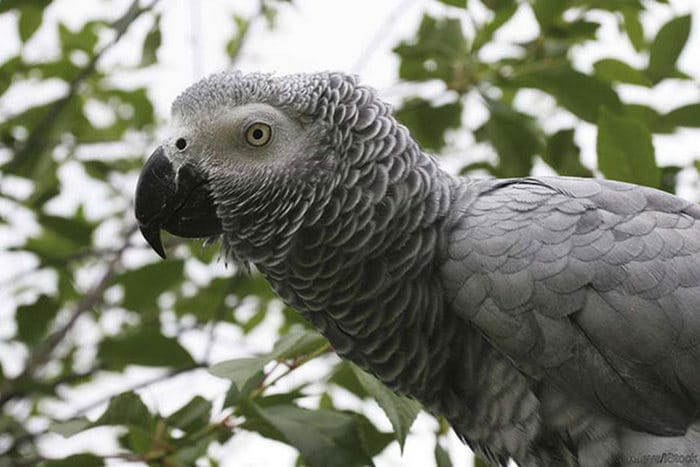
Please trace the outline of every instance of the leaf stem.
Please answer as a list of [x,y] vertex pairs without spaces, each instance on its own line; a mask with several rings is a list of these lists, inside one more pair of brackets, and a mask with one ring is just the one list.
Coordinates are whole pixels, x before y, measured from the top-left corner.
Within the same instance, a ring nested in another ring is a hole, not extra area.
[[331,347],[329,343],[324,343],[322,346],[310,353],[294,359],[289,363],[286,364],[287,368],[280,374],[271,380],[265,381],[267,377],[272,371],[268,372],[263,378],[264,384],[262,384],[252,392],[250,398],[254,399],[260,396],[264,391],[273,386],[280,380],[290,374],[290,373],[306,363],[323,354],[329,351]]

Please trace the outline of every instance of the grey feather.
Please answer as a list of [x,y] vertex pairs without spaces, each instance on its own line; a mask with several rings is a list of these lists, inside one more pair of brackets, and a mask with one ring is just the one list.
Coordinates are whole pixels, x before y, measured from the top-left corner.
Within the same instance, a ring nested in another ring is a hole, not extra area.
[[[359,84],[355,77],[334,73],[304,74],[282,77],[259,74],[221,73],[194,85],[173,103],[174,128],[192,141],[190,152],[176,153],[168,140],[164,143],[174,164],[192,163],[206,174],[223,228],[222,244],[230,260],[255,264],[282,298],[324,333],[339,354],[370,371],[396,391],[419,399],[429,410],[446,417],[463,440],[495,465],[507,465],[509,458],[524,466],[568,465],[599,466],[623,464],[637,455],[675,449],[681,454],[700,446],[694,426],[700,419],[700,207],[660,191],[617,182],[563,177],[487,180],[452,177],[441,170],[434,158],[425,155],[372,90]],[[261,149],[240,144],[236,126],[256,118],[268,118],[277,139]]]

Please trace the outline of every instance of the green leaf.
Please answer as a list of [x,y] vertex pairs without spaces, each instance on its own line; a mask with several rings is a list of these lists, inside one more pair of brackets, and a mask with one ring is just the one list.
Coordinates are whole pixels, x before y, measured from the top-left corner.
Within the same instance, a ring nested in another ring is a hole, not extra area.
[[114,337],[106,338],[100,342],[98,350],[98,357],[109,364],[111,368],[120,370],[129,365],[136,365],[181,368],[191,366],[195,364],[191,356],[180,344],[177,339],[164,336],[155,326],[143,326]]
[[483,46],[490,41],[497,30],[512,18],[517,10],[518,6],[517,2],[509,1],[495,11],[493,18],[477,28],[471,47],[473,53],[479,50]]
[[676,194],[678,173],[683,169],[683,167],[673,166],[665,166],[660,168],[661,172],[661,181],[659,187],[662,190],[672,194]]
[[59,422],[53,422],[49,427],[49,431],[56,433],[64,437],[70,437],[91,427],[92,423],[85,417],[81,417]]
[[237,58],[243,45],[244,40],[248,32],[250,24],[250,20],[238,15],[234,15],[233,19],[236,27],[236,31],[233,37],[229,41],[226,46],[226,52],[230,59],[233,60]]
[[519,43],[525,55],[522,60],[512,59],[513,61],[535,69],[539,68],[560,66],[569,62],[567,56],[573,46],[589,41],[594,41],[601,23],[579,19],[567,21],[560,17],[552,18],[552,23],[540,27],[541,31],[539,36],[529,41]]
[[287,306],[283,306],[282,312],[284,319],[283,324],[282,322],[277,331],[279,335],[286,334],[291,329],[296,326],[299,326],[311,329],[314,329],[312,325],[298,312]]
[[[18,148],[15,157],[11,159],[3,166],[3,170],[27,178],[33,179],[41,183],[44,175],[56,178],[55,169],[56,164],[53,160],[48,149],[55,142],[58,124],[54,121],[54,126],[46,130],[40,138],[26,139],[21,144],[17,144]],[[5,121],[0,120],[0,127],[8,131],[15,128],[25,128],[31,136],[34,129],[41,124],[47,113],[60,104],[60,98],[49,102],[31,107]]]
[[80,50],[90,54],[92,53],[98,41],[97,28],[102,23],[97,21],[87,21],[79,31],[72,31],[64,23],[59,23],[59,38],[64,51]]
[[251,316],[245,322],[241,323],[241,329],[246,336],[248,334],[264,321],[264,319],[267,315],[267,311],[263,301],[260,305],[258,310]]
[[84,218],[82,210],[79,210],[77,214],[72,218],[53,216],[42,213],[39,214],[38,221],[43,227],[49,229],[63,237],[67,238],[80,245],[89,246],[91,243],[92,234],[97,224],[91,223]]
[[77,454],[58,460],[47,460],[39,464],[40,467],[100,467],[105,465],[103,458],[92,454]]
[[0,3],[0,13],[4,13],[13,9],[21,9],[26,8],[29,6],[36,8],[45,8],[52,0],[2,0]]
[[78,65],[71,62],[69,57],[62,56],[59,58],[52,61],[40,62],[31,64],[31,71],[32,75],[42,79],[56,78],[68,81],[74,79],[79,74],[81,69]]
[[[274,2],[263,1],[261,5],[261,10],[263,17],[265,17],[268,28],[271,29],[275,28],[277,24],[277,19],[278,11]],[[283,0],[286,1],[291,1],[289,0]]]
[[43,8],[29,7],[21,10],[19,21],[19,33],[21,41],[25,43],[31,38],[41,25],[43,17]]
[[53,298],[42,294],[33,304],[21,306],[17,308],[16,315],[17,330],[18,338],[23,342],[30,344],[35,344],[46,336],[50,324],[60,308],[60,304]]
[[187,444],[178,445],[176,451],[171,455],[166,458],[162,465],[173,466],[186,466],[205,465],[211,467],[219,465],[211,462],[205,463],[197,462],[200,458],[205,457],[209,447],[215,440],[223,445],[228,438],[221,439],[223,430],[217,431],[211,432],[201,438],[196,438],[196,441],[194,442],[187,438],[181,438]]
[[[130,90],[114,89],[103,89],[99,97],[117,110],[121,107],[132,108],[133,114],[123,118],[122,121],[126,125],[125,129],[138,129],[142,130],[146,129],[150,129],[155,122],[155,111],[146,89],[142,87]],[[85,140],[91,135],[82,135],[81,140]]]
[[628,8],[623,10],[624,28],[631,43],[635,49],[635,50],[639,52],[645,49],[647,45],[642,24],[639,17],[640,12],[635,9]]
[[236,387],[240,391],[254,378],[259,381],[262,377],[262,373],[265,365],[271,360],[268,356],[256,357],[236,359],[229,360],[218,363],[209,368],[209,372],[215,376],[230,380]]
[[148,33],[144,41],[141,60],[141,66],[144,67],[154,64],[157,60],[157,52],[161,45],[162,41],[162,36],[160,26],[161,15],[157,15],[154,20],[153,26]]
[[686,105],[678,108],[677,108],[662,116],[661,119],[662,123],[674,127],[685,127],[700,128],[700,103]]
[[190,313],[195,316],[199,322],[208,322],[212,320],[216,317],[223,319],[223,312],[226,307],[226,299],[233,289],[233,283],[231,278],[215,278],[206,286],[199,289],[195,295],[179,299],[174,306],[174,310],[180,317]]
[[518,112],[499,102],[491,101],[488,106],[492,114],[483,129],[475,134],[478,140],[487,139],[499,155],[498,175],[502,177],[525,176],[529,174],[533,163],[533,156],[541,152],[543,147],[543,137],[542,132],[532,117]]
[[38,221],[42,226],[42,230],[39,236],[29,238],[24,245],[24,249],[37,254],[44,263],[49,263],[62,260],[83,250],[89,249],[92,243],[92,234],[96,225],[88,222],[82,217],[80,210],[75,217],[69,218],[47,215],[39,212]]
[[685,16],[677,17],[669,21],[660,29],[650,47],[648,71],[651,77],[657,82],[662,79],[671,75],[675,72],[677,60],[686,44],[690,32],[691,22],[690,14]]
[[499,176],[499,168],[494,166],[488,162],[480,161],[467,164],[461,168],[459,174],[462,175],[468,175],[473,172],[478,171],[484,171],[491,175],[495,176]]
[[624,114],[633,119],[645,124],[648,128],[655,132],[660,132],[662,129],[661,116],[658,111],[648,106],[640,104],[624,104]]
[[298,449],[304,461],[308,467],[342,467],[366,465],[373,465],[371,457],[361,449],[362,443],[359,434],[358,420],[354,415],[328,410],[311,410],[290,405],[282,405],[265,408],[253,407],[259,418],[275,432],[275,437]]
[[612,59],[602,59],[594,64],[595,75],[604,80],[610,82],[618,82],[644,86],[650,87],[652,84],[651,80],[641,71],[620,60]]
[[241,298],[248,296],[254,296],[264,302],[277,298],[271,287],[261,274],[254,273],[249,275],[242,274],[238,275],[231,279],[231,289],[235,295]]
[[[241,388],[238,387],[236,381],[232,381],[225,396],[223,407],[231,407],[238,406],[244,402],[258,386],[263,377],[263,371],[261,370],[251,378],[241,383]],[[255,399],[258,401],[264,397],[259,396]],[[245,374],[240,377],[245,379]],[[225,378],[225,376],[219,376]]]
[[157,309],[156,299],[164,292],[171,289],[183,280],[183,270],[184,262],[180,260],[169,260],[148,264],[138,269],[126,271],[115,278],[115,283],[121,284],[124,288],[123,306],[128,309],[138,311],[151,311]]
[[282,405],[288,405],[301,398],[309,396],[302,391],[305,389],[306,385],[302,385],[283,393],[255,397],[255,404],[260,407],[266,407]]
[[169,425],[180,429],[186,432],[190,432],[195,431],[209,424],[212,410],[212,403],[200,396],[194,396],[189,402],[167,418],[166,421]]
[[81,162],[88,175],[100,181],[106,181],[109,175],[114,172],[127,173],[143,167],[143,160],[140,158],[128,158],[106,161],[97,159],[83,160]]
[[481,0],[484,5],[488,8],[494,11],[501,10],[510,6],[515,0]]
[[[159,431],[159,427],[153,430],[151,429],[144,429],[140,427],[132,425],[119,439],[121,445],[129,450],[139,454],[145,454],[152,450],[154,442],[154,432]],[[160,426],[163,423],[161,419],[156,423]]]
[[[18,71],[23,66],[23,62],[21,56],[17,55],[8,59],[0,64],[0,95],[4,94],[9,87]],[[14,144],[14,138],[4,130],[1,139],[9,145]],[[0,129],[4,128],[6,124],[0,123]]]
[[490,464],[478,456],[475,455],[474,458],[474,467],[490,467]]
[[595,39],[597,32],[600,27],[600,23],[578,19],[570,22],[561,22],[551,26],[547,33],[548,36],[554,40],[545,39],[545,46],[551,50],[545,52],[545,56],[557,57],[566,56],[572,45]]
[[452,467],[452,463],[448,453],[440,444],[437,439],[436,442],[434,454],[437,467]]
[[461,123],[462,105],[461,101],[434,107],[430,102],[420,98],[413,98],[404,102],[401,108],[395,114],[396,118],[409,128],[413,137],[419,142],[424,149],[432,151],[440,151],[445,145],[445,139],[444,134],[447,129],[460,127]]
[[413,399],[397,395],[376,378],[353,365],[353,369],[357,378],[369,394],[374,398],[390,420],[397,440],[402,452],[404,446],[405,440],[416,417],[421,409],[421,404]]
[[530,87],[539,89],[553,96],[559,104],[575,115],[589,122],[597,122],[599,109],[604,108],[614,111],[620,111],[622,106],[620,99],[610,85],[599,79],[576,71],[567,66],[562,66],[534,71],[516,75],[511,84],[520,87]]
[[360,414],[353,413],[358,422],[359,435],[362,442],[363,449],[371,458],[379,454],[390,444],[396,439],[394,433],[389,433],[378,430],[376,426],[371,423],[366,417]]
[[598,126],[597,148],[599,168],[607,178],[653,187],[658,187],[661,180],[661,171],[656,165],[653,146],[650,132],[643,124],[630,118],[618,116],[606,110],[602,110]]
[[439,79],[449,84],[462,79],[467,65],[468,53],[467,43],[462,31],[462,26],[460,20],[453,18],[445,18],[437,19],[425,14],[422,19],[416,38],[410,42],[403,42],[393,50],[400,56],[399,75],[404,80],[422,81],[434,79]]
[[238,405],[239,399],[240,401],[241,393],[235,383],[231,383],[226,393],[223,404],[223,408],[232,407]]
[[364,399],[368,397],[368,393],[357,378],[354,371],[353,366],[350,362],[344,361],[340,361],[335,366],[327,382],[334,384],[347,390],[359,398]]
[[444,4],[461,8],[467,8],[467,6],[468,0],[439,0],[440,2]]
[[557,132],[548,138],[546,146],[542,156],[543,160],[559,174],[565,176],[592,177],[592,172],[581,163],[580,156],[580,150],[574,140],[575,133],[573,129],[564,129]]
[[79,299],[83,297],[83,293],[79,292],[75,287],[73,274],[70,268],[62,268],[60,267],[56,269],[57,276],[57,286],[58,296],[61,302],[65,303],[70,301]]
[[140,5],[140,0],[133,0],[129,7],[119,18],[112,22],[110,26],[118,32],[125,31],[137,16],[143,12],[143,9]]
[[327,344],[327,340],[317,331],[304,328],[296,327],[291,329],[288,333],[279,338],[270,354],[270,359],[275,359],[281,361],[291,359],[308,354],[321,348]]
[[319,408],[322,409],[331,410],[335,410],[336,408],[333,402],[332,396],[327,392],[323,392],[321,396],[319,403]]
[[532,7],[538,22],[543,30],[545,30],[557,21],[568,7],[570,2],[566,0],[535,0],[533,7]]
[[[620,11],[624,9],[629,9],[635,11],[643,9],[642,0],[618,0],[614,1],[604,0],[583,0],[582,4],[591,9],[595,8],[612,12]],[[656,0],[658,2],[665,1],[667,0]]]
[[105,411],[91,426],[111,425],[136,426],[148,430],[152,429],[155,423],[152,415],[139,396],[133,392],[125,392],[113,398]]
[[[190,255],[195,259],[203,263],[208,264],[214,263],[217,260],[222,258],[222,252],[217,242],[205,242],[201,243],[195,242],[188,242],[187,245]],[[140,165],[144,165],[142,161]],[[230,277],[228,281],[232,281]]]

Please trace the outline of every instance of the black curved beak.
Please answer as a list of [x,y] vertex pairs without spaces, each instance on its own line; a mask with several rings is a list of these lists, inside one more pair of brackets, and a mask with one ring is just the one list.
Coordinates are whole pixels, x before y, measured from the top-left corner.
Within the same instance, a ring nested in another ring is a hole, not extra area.
[[158,147],[149,158],[142,170],[137,184],[135,198],[135,213],[138,224],[143,236],[156,253],[162,257],[166,257],[160,235],[161,228],[179,237],[192,238],[211,237],[222,233],[221,222],[216,215],[216,207],[206,177],[195,167],[186,163],[182,165],[176,174],[172,164],[166,156],[162,147]]

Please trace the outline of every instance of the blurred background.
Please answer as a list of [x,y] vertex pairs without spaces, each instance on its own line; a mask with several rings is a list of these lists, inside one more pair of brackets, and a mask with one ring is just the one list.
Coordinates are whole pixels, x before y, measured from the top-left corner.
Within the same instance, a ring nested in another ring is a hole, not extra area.
[[438,155],[445,170],[470,176],[572,175],[605,177],[661,188],[697,202],[700,149],[700,2],[689,0],[356,0],[350,3],[338,0],[0,0],[0,467],[28,465],[305,466],[469,466],[480,463],[441,421],[424,412],[413,402],[393,395],[373,378],[334,356],[323,339],[276,298],[257,273],[241,274],[220,258],[217,246],[165,237],[169,260],[161,261],[136,232],[132,198],[139,170],[167,127],[170,102],[187,86],[210,73],[229,68],[277,73],[340,70],[358,74],[363,82],[375,87],[427,152]]

